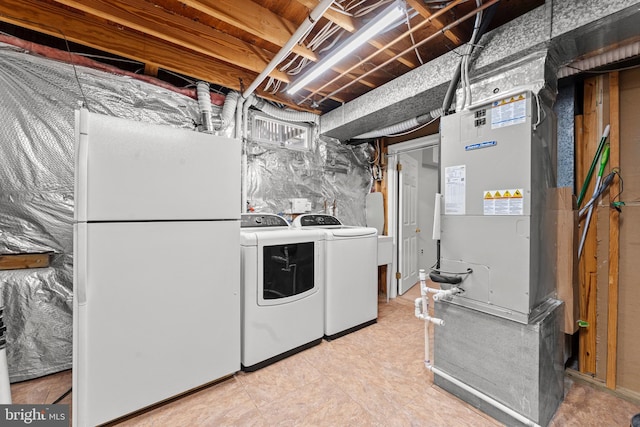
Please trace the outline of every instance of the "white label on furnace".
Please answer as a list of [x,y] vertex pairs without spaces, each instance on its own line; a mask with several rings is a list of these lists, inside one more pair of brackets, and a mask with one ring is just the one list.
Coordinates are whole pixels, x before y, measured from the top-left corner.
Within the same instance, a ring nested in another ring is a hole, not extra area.
[[526,121],[526,94],[521,94],[493,102],[491,112],[491,128],[494,129],[513,125],[523,123]]
[[502,190],[485,190],[483,193],[483,211],[484,215],[524,215],[524,209],[523,196],[524,192],[523,189],[506,189]]
[[466,166],[464,165],[445,167],[445,191],[444,195],[445,209],[445,215],[465,215],[466,180]]

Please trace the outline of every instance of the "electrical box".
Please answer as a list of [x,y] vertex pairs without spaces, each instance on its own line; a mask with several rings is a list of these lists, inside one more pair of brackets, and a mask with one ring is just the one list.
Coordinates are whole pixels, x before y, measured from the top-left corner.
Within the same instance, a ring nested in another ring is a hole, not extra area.
[[533,92],[524,91],[508,96],[503,96],[442,118],[441,123],[441,190],[442,194],[440,267],[443,274],[454,273],[465,277],[460,286],[465,292],[452,298],[450,302],[523,323],[527,323],[538,305],[555,294],[555,219],[550,210],[550,189],[556,186],[555,118],[551,109],[544,105]]

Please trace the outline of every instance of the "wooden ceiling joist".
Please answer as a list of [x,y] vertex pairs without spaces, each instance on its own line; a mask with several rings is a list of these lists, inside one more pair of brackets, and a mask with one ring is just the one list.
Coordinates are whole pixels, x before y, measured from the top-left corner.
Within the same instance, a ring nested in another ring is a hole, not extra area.
[[[0,4],[0,20],[9,23],[60,38],[64,36],[67,40],[144,63],[151,63],[158,67],[235,90],[240,90],[240,81],[249,82],[256,78],[257,74],[242,70],[207,56],[139,33],[135,31],[113,25],[101,20],[38,0],[31,0],[27,3],[20,0],[3,0]],[[259,93],[264,98],[291,106],[296,106],[289,99],[269,94]]]
[[[263,72],[278,53],[291,39],[301,24],[322,0],[21,0],[0,0],[0,20],[38,32],[69,40],[82,45],[138,61],[148,75],[156,75],[163,70],[175,72],[231,89],[243,91]],[[301,69],[299,61],[318,62],[327,52],[312,51],[302,42],[297,43],[283,61],[269,73],[269,78],[277,79],[275,95],[258,88],[256,95],[301,110],[309,111],[305,101],[320,98],[335,100],[318,107],[324,112],[332,111],[339,104],[348,102],[429,61],[460,45],[469,38],[473,25],[472,19],[458,27],[458,17],[473,9],[473,4],[467,0],[451,0],[438,10],[427,6],[423,0],[406,0],[411,19],[410,26],[403,21],[368,42],[302,90],[306,95],[289,96],[284,92],[287,84],[298,79],[306,69]],[[310,32],[314,37],[328,21],[334,23],[341,33],[356,33],[379,9],[361,16],[345,13],[336,5],[326,11]],[[495,25],[542,4],[545,0],[520,0],[503,6],[494,19]],[[378,1],[344,2],[353,6],[353,11],[363,12]],[[337,31],[324,46],[334,50],[348,34],[339,39]],[[38,35],[31,35],[32,41],[39,43]],[[427,46],[423,44],[432,40],[436,41]],[[288,71],[281,67],[289,63]]]
[[[358,27],[356,23],[351,16],[329,9],[323,16],[350,33],[353,33],[357,31]],[[301,4],[308,8],[312,9],[318,4],[318,0],[296,0]],[[414,68],[418,65],[406,58],[399,58],[398,61],[411,68]],[[377,49],[381,49],[385,44],[372,39],[367,42]],[[394,57],[397,53],[390,49],[386,49],[382,52],[389,57]]]
[[[423,17],[426,19],[430,19],[432,14],[422,2],[418,0],[407,0],[407,4],[411,6],[415,10]],[[451,30],[445,30],[444,35],[456,46],[460,46],[463,42],[459,36]],[[431,19],[432,26],[438,30],[442,30],[448,23],[440,19]]]
[[0,4],[0,20],[41,32],[59,38],[63,36],[70,41],[145,63],[150,62],[163,68],[234,89],[239,89],[239,78],[250,81],[255,75],[219,62],[212,67],[212,58],[193,52],[188,52],[181,48],[124,28],[115,26],[88,16],[57,7],[39,0],[31,0],[27,3],[20,0],[3,0]]
[[[265,69],[268,63],[274,55],[269,52],[262,51],[250,44],[187,18],[172,14],[143,0],[56,0],[57,2],[82,11],[172,43],[258,73]],[[286,73],[275,70],[269,75],[285,82],[289,82],[289,78]]]
[[[260,38],[268,41],[280,47],[284,46],[296,30],[298,26],[250,0],[180,0],[186,5],[216,18]],[[294,45],[293,52],[316,62],[318,58],[314,52],[302,45]]]

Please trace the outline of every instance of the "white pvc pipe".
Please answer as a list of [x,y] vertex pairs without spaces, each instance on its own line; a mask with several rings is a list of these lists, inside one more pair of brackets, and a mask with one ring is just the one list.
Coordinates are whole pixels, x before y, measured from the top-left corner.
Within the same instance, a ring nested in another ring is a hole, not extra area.
[[266,67],[243,93],[243,98],[248,98],[264,80],[286,56],[290,53],[292,49],[307,33],[311,29],[315,23],[326,11],[333,3],[333,0],[324,0],[315,7],[287,42],[273,58]]
[[430,322],[440,326],[444,326],[444,320],[429,316],[428,311],[428,293],[430,289],[426,285],[426,273],[424,269],[420,269],[419,274],[421,294],[421,298],[416,298],[415,303],[415,316],[420,319],[425,321],[425,364],[430,367],[430,351],[429,332]]
[[462,382],[433,366],[430,365],[426,367],[433,373],[438,375],[462,389],[470,393],[505,413],[527,426],[536,427],[541,427],[531,420],[483,393]]
[[447,290],[440,290],[434,294],[433,299],[435,301],[437,301],[446,296],[453,295],[460,293],[460,289],[456,287],[452,287],[451,289]]

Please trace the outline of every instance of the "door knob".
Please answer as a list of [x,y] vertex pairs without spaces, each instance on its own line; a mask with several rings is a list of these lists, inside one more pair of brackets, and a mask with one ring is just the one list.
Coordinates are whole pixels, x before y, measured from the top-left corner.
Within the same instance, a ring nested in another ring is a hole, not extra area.
[[420,233],[421,231],[421,229],[420,228],[416,228],[416,233]]

